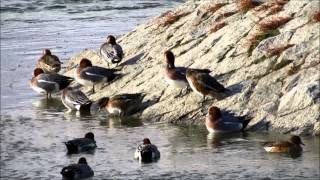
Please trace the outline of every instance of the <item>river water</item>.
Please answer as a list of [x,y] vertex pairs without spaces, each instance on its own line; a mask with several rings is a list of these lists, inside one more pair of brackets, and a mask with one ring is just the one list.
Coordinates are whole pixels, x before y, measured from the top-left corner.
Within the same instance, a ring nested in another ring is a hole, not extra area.
[[[208,136],[205,127],[191,127],[185,128],[162,124],[147,124],[138,119],[124,119],[108,118],[103,114],[96,114],[89,116],[81,116],[77,114],[67,114],[58,97],[47,102],[42,96],[38,95],[29,88],[29,82],[33,68],[43,48],[49,48],[64,62],[73,55],[86,48],[98,48],[108,34],[120,35],[130,31],[138,24],[182,3],[182,1],[160,0],[50,0],[1,0],[1,137],[1,179],[61,179],[60,171],[63,166],[76,162],[80,156],[85,156],[89,164],[93,169],[96,175],[91,179],[319,179],[319,137],[302,137],[306,145],[301,156],[294,158],[286,154],[267,154],[262,147],[262,142],[277,139],[287,139],[287,135],[256,133]],[[63,142],[76,137],[81,137],[88,131],[94,132],[98,147],[93,154],[67,155]],[[157,145],[161,153],[161,158],[158,162],[149,164],[141,164],[133,159],[134,150],[144,137],[149,137],[153,143]]]

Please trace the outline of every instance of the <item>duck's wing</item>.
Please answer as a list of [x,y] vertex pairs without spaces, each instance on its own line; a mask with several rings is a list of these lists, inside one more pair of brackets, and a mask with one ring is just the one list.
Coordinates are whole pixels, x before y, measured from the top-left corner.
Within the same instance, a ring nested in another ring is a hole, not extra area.
[[100,50],[100,54],[103,58],[106,61],[110,63],[116,63],[120,62],[123,57],[123,51],[120,45],[116,44],[117,45],[112,45],[108,43],[105,43],[101,45]]
[[66,146],[74,146],[80,148],[77,150],[84,151],[89,150],[97,147],[96,144],[97,143],[93,140],[88,138],[78,138],[65,142]]
[[225,92],[226,90],[226,88],[221,84],[213,77],[211,76],[207,73],[203,73],[201,72],[196,74],[196,80],[208,91],[221,92]]
[[42,74],[44,75],[42,79],[46,81],[49,81],[54,82],[58,84],[59,84],[59,86],[60,90],[66,88],[73,80],[73,78],[58,74]]
[[37,85],[39,87],[47,91],[47,92],[51,92],[57,90],[58,90],[59,86],[59,81],[55,80],[57,79],[51,78],[53,77],[49,74],[41,74],[36,77]]
[[146,94],[138,93],[133,94],[127,93],[123,94],[119,94],[111,97],[110,99],[113,100],[128,101],[132,101],[141,100],[145,95]]
[[93,82],[97,82],[105,78],[109,79],[107,80],[109,81],[115,78],[116,74],[114,72],[118,71],[119,70],[112,69],[108,69],[96,66],[91,66],[93,67],[88,67],[82,70],[80,76]]
[[66,95],[66,101],[68,101],[70,103],[74,104],[75,106],[80,105],[78,106],[89,104],[93,102],[81,91],[79,90],[70,90]]
[[182,80],[186,82],[187,82],[186,75],[187,68],[183,67],[177,67],[175,68],[174,69],[175,73],[174,74],[175,78],[173,79],[177,79]]

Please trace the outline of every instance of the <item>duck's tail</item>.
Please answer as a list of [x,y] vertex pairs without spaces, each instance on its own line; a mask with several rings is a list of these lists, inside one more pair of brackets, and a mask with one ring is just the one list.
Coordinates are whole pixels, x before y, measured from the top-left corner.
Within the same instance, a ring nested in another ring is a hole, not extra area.
[[69,179],[74,179],[75,175],[75,174],[69,167],[65,167],[61,170],[60,174],[64,177],[68,178]]
[[69,142],[64,142],[68,151],[69,154],[76,153],[78,152],[78,147],[75,145]]

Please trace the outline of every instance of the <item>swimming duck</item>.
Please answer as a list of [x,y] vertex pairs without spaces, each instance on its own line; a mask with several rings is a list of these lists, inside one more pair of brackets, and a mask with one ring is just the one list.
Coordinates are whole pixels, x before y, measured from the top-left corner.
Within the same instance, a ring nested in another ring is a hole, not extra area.
[[122,116],[128,116],[138,112],[140,109],[142,103],[143,97],[144,99],[145,94],[141,93],[136,93],[134,94],[121,94],[110,97],[104,97],[98,100],[97,103],[100,108],[101,109],[105,109],[111,114]]
[[202,104],[205,100],[205,97],[208,95],[219,99],[225,95],[225,94],[228,90],[213,77],[207,72],[203,72],[194,70],[192,69],[188,69],[186,75],[187,80],[192,90],[198,94],[203,97],[203,99]]
[[[190,68],[182,67],[175,67],[175,57],[172,51],[171,51],[168,50],[164,52],[166,66],[164,74],[165,79],[168,84],[179,88],[188,88],[189,86],[186,76],[186,71]],[[193,69],[191,70],[202,72],[210,73],[211,71],[207,69]]]
[[114,73],[119,70],[111,69],[107,69],[102,67],[94,66],[92,65],[91,61],[85,58],[84,58],[80,61],[80,65],[76,69],[74,72],[74,76],[77,82],[85,86],[90,86],[94,87],[92,89],[93,94],[95,91],[95,85],[101,83],[109,82],[116,78],[119,74]]
[[122,48],[118,43],[117,45],[116,40],[114,36],[110,35],[109,35],[106,40],[106,42],[101,45],[100,50],[100,56],[102,56],[105,61],[108,62],[108,67],[109,65],[109,63],[113,64],[117,64],[115,65],[118,66],[118,63],[122,60],[124,55],[123,52]]
[[78,160],[78,163],[76,164],[71,164],[63,168],[60,173],[63,177],[63,178],[72,179],[77,179],[88,178],[94,176],[94,173],[90,166],[87,163],[86,158],[82,157]]
[[44,49],[43,51],[43,55],[38,61],[36,66],[37,68],[41,68],[45,73],[57,73],[59,72],[61,68],[61,64],[62,64],[57,56],[53,55],[49,49]]
[[42,69],[38,68],[36,68],[33,73],[33,77],[31,80],[31,81],[30,85],[33,90],[41,94],[46,94],[47,98],[49,97],[47,96],[51,97],[51,94],[54,93],[58,92],[63,89],[67,87],[73,80],[72,78],[65,76],[57,74],[52,74],[44,73],[44,71]]
[[143,144],[139,145],[136,150],[134,156],[134,158],[140,160],[142,162],[150,162],[158,160],[160,157],[160,153],[157,147],[153,144],[152,145],[149,138],[144,138],[143,140]]
[[91,132],[89,132],[85,134],[84,138],[78,138],[65,142],[65,144],[67,148],[69,154],[71,154],[88,151],[92,151],[93,150],[97,147],[96,142],[94,138],[94,134]]
[[287,152],[293,154],[300,154],[302,151],[303,150],[301,146],[299,145],[305,145],[302,141],[300,137],[296,135],[294,135],[290,137],[289,141],[276,142],[266,143],[264,147],[264,148],[267,152],[282,153]]
[[236,132],[243,131],[246,127],[250,121],[251,120],[242,120],[233,116],[227,116],[223,117],[221,112],[219,108],[215,106],[211,106],[208,110],[208,111],[205,122],[206,127],[209,133],[224,132]]
[[90,108],[92,104],[92,102],[83,92],[78,89],[74,89],[70,87],[68,87],[64,89],[61,94],[61,98],[62,102],[65,106],[67,108],[70,110],[74,110],[90,112]]

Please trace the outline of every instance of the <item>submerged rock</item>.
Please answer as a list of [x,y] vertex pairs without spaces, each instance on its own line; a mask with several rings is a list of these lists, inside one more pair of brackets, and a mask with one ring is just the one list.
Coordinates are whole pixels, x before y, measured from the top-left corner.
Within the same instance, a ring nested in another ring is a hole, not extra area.
[[[265,7],[257,7],[250,9],[246,12],[239,11],[235,2],[225,1],[217,6],[218,1],[199,1],[191,0],[171,11],[164,13],[137,27],[132,31],[118,38],[118,42],[123,48],[125,53],[122,71],[124,76],[89,97],[94,100],[104,96],[109,96],[122,93],[134,93],[143,92],[147,94],[145,98],[148,102],[149,106],[141,115],[144,120],[150,122],[162,121],[182,125],[203,124],[208,107],[214,105],[222,109],[226,109],[240,116],[249,115],[253,118],[248,127],[252,130],[269,130],[285,133],[308,134],[319,135],[320,105],[319,83],[320,79],[319,36],[319,22],[312,21],[312,15],[319,11],[319,8],[315,8],[314,1],[297,1],[291,0],[284,4],[280,10],[276,11],[272,10],[272,3],[263,0]],[[202,98],[192,92],[180,96],[180,90],[170,86],[165,82],[163,74],[164,66],[164,59],[163,52],[169,49],[176,55],[176,66],[182,66],[196,68],[206,68],[212,70],[211,74],[230,91],[230,95],[222,100],[210,99],[201,105]],[[86,50],[71,58],[66,73],[72,75],[75,65],[79,63],[80,59],[85,57],[91,60],[94,65],[107,67],[107,65],[97,53],[98,46],[96,50]],[[262,35],[263,31],[258,23],[264,20],[268,23],[268,28],[275,26],[268,32],[277,32],[272,35]],[[276,23],[273,17],[290,17],[290,20],[282,21],[278,19]]]

